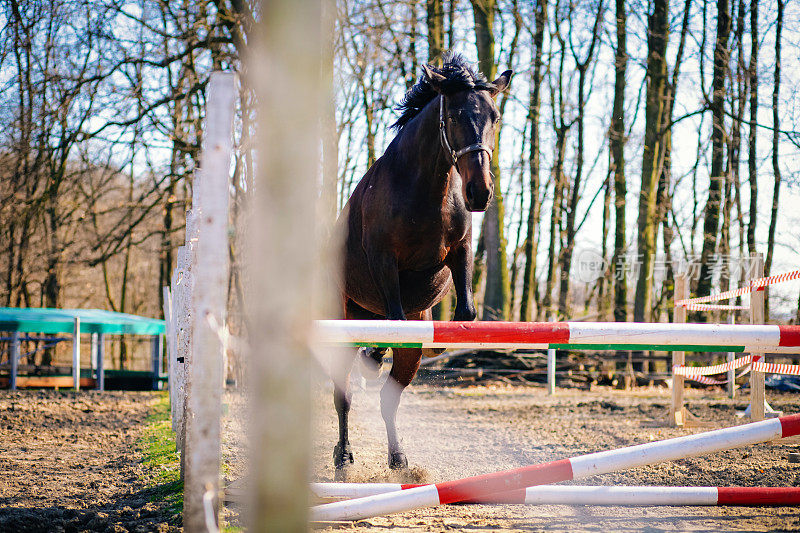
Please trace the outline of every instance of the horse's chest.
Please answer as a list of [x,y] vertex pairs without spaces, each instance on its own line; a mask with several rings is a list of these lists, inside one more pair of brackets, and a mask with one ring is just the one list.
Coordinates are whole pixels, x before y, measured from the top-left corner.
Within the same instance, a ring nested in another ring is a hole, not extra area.
[[453,247],[465,237],[467,228],[462,219],[442,218],[423,223],[411,216],[408,220],[408,231],[403,240],[402,267],[414,270],[429,268],[443,263]]

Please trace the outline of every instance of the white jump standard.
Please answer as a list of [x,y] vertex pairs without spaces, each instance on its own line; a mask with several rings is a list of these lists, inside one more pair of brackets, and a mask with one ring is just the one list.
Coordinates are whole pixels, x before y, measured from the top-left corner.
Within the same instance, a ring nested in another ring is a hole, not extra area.
[[311,511],[311,520],[316,521],[354,520],[420,508],[483,498],[494,494],[562,481],[577,479],[683,458],[691,457],[792,436],[800,434],[800,414],[788,416],[681,437],[528,466],[520,468],[404,490],[316,506]]

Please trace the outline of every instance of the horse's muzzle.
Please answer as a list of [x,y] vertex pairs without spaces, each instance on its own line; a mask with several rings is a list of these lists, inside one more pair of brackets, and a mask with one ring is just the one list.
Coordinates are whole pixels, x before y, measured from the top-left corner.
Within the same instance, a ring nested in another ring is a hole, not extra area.
[[472,212],[481,212],[486,210],[493,196],[493,187],[484,189],[475,186],[474,182],[471,182],[466,185],[465,203],[468,210]]

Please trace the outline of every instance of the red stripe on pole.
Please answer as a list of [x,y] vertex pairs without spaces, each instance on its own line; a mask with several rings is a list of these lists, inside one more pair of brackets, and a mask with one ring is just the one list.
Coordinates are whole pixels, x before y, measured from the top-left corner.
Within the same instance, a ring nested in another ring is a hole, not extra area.
[[420,486],[424,486],[424,484],[400,484],[401,490],[407,490],[405,489],[415,488]]
[[718,505],[750,505],[754,506],[763,505],[796,505],[800,504],[800,488],[796,487],[718,487]]
[[779,346],[800,346],[800,326],[779,326],[780,330],[780,337]]
[[441,504],[460,502],[466,500],[474,499],[476,495],[485,496],[503,492],[507,492],[532,486],[552,483],[573,479],[573,474],[570,459],[564,459],[551,462],[477,476],[470,478],[436,484]]
[[781,424],[782,436],[784,438],[797,435],[800,435],[800,415],[792,415],[790,416],[780,417],[779,420]]
[[531,344],[569,344],[569,326],[566,322],[543,323],[509,322],[434,322],[434,343],[494,343],[513,342]]

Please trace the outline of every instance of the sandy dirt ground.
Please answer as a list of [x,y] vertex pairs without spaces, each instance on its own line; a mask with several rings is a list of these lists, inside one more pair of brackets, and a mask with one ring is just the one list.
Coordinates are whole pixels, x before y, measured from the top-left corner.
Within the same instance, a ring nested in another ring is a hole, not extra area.
[[[396,481],[435,482],[697,432],[703,429],[676,429],[647,427],[667,414],[668,394],[663,388],[626,393],[607,389],[589,391],[561,390],[551,398],[539,387],[492,387],[448,388],[413,385],[404,395],[397,421],[412,469],[402,477],[388,470],[378,388],[375,384],[354,394],[351,437],[356,463],[348,474],[352,481]],[[171,531],[170,514],[146,487],[137,440],[154,397],[151,393],[83,393],[32,391],[16,392],[0,391],[0,531]],[[648,508],[497,505],[461,505],[422,510],[348,523],[321,525],[322,530],[373,531],[641,531],[800,530],[800,514],[794,508],[716,507],[652,507]],[[787,453],[800,450],[800,441],[793,439],[602,476],[579,483],[590,484],[800,486],[800,465],[786,462]],[[318,403],[313,448],[313,478],[318,481],[333,481],[331,454],[337,430],[329,386],[321,384],[314,393]],[[719,394],[690,392],[688,407],[716,428],[743,422],[734,413],[746,405],[746,400],[727,400]],[[223,454],[227,462],[226,477],[237,478],[242,459],[241,395],[228,393]],[[800,396],[768,394],[773,406],[788,413],[800,412]],[[235,525],[237,512],[229,507],[222,516]]]
[[90,531],[129,532],[176,531],[168,522],[171,515],[146,487],[137,442],[149,408],[157,398],[150,392],[105,392],[3,391],[0,395],[0,532],[35,531],[67,532]]
[[[705,429],[649,428],[647,424],[667,416],[669,398],[667,389],[649,389],[628,393],[608,389],[588,391],[562,390],[549,397],[542,388],[513,386],[454,388],[412,386],[404,394],[398,417],[398,426],[411,469],[402,477],[387,469],[384,427],[379,408],[379,392],[376,384],[356,393],[352,409],[351,442],[356,461],[348,475],[350,481],[437,482],[694,433]],[[645,508],[582,506],[459,505],[420,510],[348,523],[323,524],[320,529],[358,531],[723,531],[800,530],[800,513],[794,508],[718,507],[651,507]],[[797,438],[764,444],[572,482],[576,484],[704,486],[800,486],[800,465],[787,462],[787,453],[800,450]],[[334,478],[331,456],[336,437],[336,420],[329,389],[321,385],[314,448],[314,480],[331,482]],[[720,393],[688,392],[688,408],[711,425],[706,430],[745,422],[734,414],[746,406],[746,399],[728,400]],[[788,414],[800,412],[800,396],[767,393],[772,405]]]

